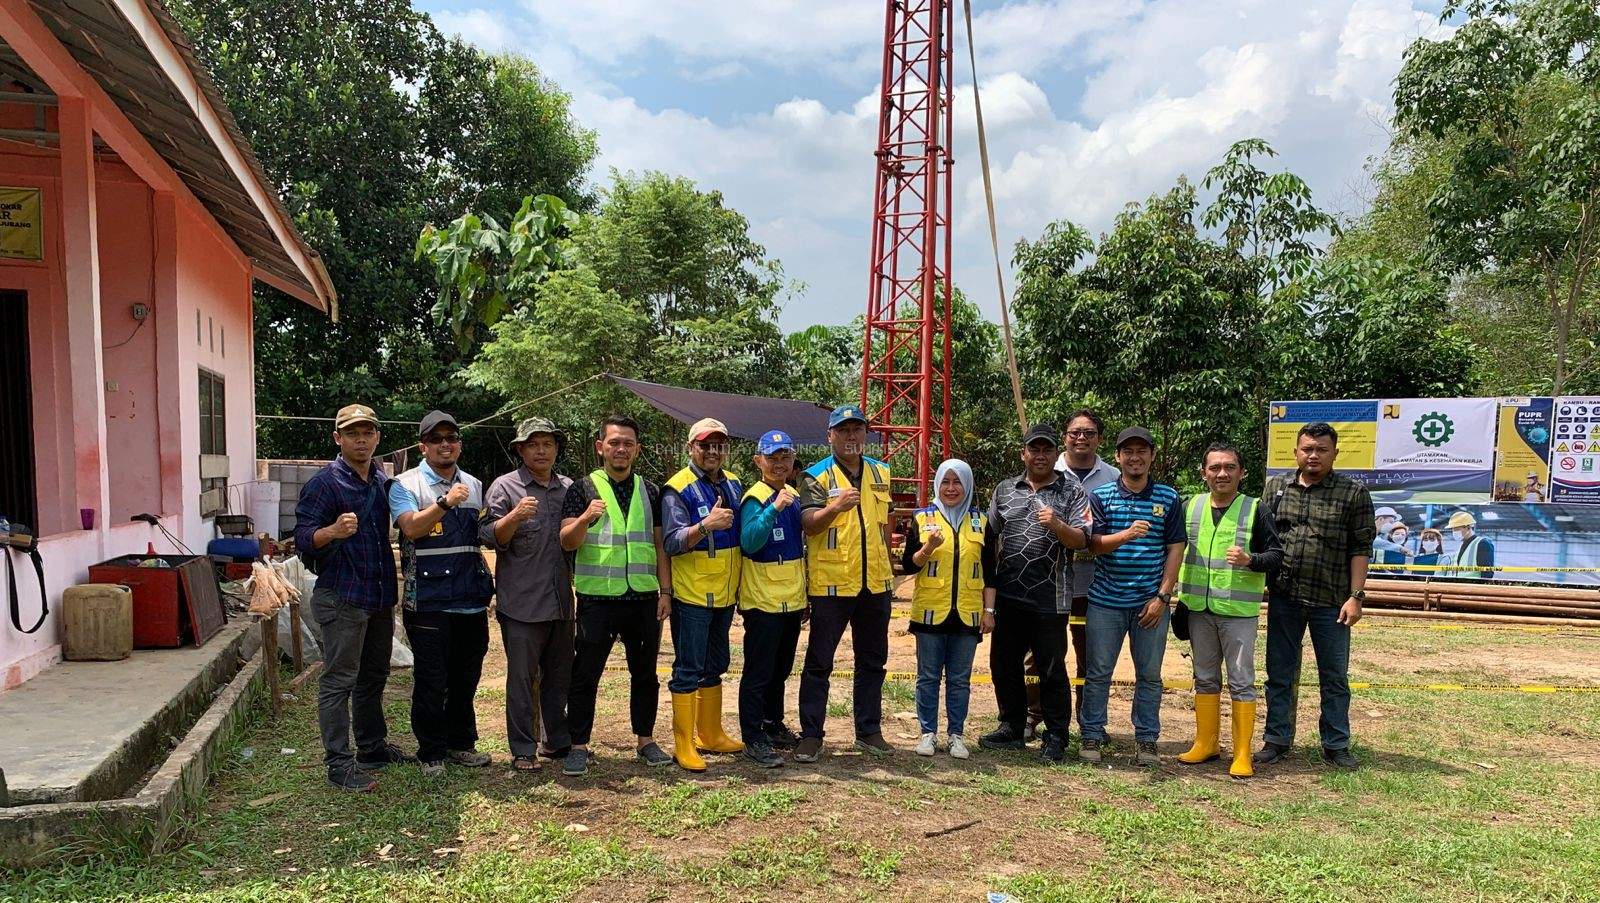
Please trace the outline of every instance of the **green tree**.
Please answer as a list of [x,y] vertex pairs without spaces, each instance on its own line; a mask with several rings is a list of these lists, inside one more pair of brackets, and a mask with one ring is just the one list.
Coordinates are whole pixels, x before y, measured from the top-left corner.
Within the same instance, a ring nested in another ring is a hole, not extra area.
[[1259,273],[1240,253],[1204,235],[1195,225],[1198,203],[1193,187],[1182,178],[1175,187],[1123,212],[1096,246],[1083,228],[1064,222],[1051,223],[1037,242],[1019,242],[1015,254],[1020,367],[1030,378],[1029,397],[1042,401],[1057,419],[1085,399],[1096,399],[1108,420],[1120,425],[1141,424],[1153,429],[1163,446],[1158,466],[1163,473],[1186,472],[1209,441],[1238,435],[1260,419],[1253,402],[1255,340],[1260,306],[1256,292]]
[[1449,319],[1444,281],[1416,269],[1359,256],[1333,257],[1276,294],[1268,307],[1264,333],[1274,337],[1265,369],[1277,374],[1271,394],[1280,399],[1403,397],[1450,397],[1470,394],[1475,385],[1476,348]]
[[449,326],[461,345],[470,347],[480,326],[491,327],[532,294],[546,274],[570,266],[569,243],[564,239],[579,219],[558,197],[545,195],[526,197],[509,227],[502,227],[492,215],[465,213],[443,229],[425,225],[416,243],[415,256],[433,265],[440,288],[432,313],[435,323]]
[[1402,137],[1459,143],[1446,173],[1426,201],[1429,257],[1453,274],[1503,273],[1514,283],[1535,285],[1550,325],[1551,367],[1540,388],[1558,395],[1594,381],[1600,360],[1600,298],[1590,274],[1600,250],[1600,56],[1596,56],[1600,11],[1594,4],[1564,0],[1455,0],[1444,6],[1445,18],[1465,17],[1448,40],[1419,40],[1408,48],[1395,88],[1396,122]]
[[[566,98],[524,61],[494,62],[466,44],[445,37],[407,0],[173,0],[168,5],[186,29],[271,181],[282,190],[301,229],[322,254],[340,296],[341,320],[337,324],[270,289],[259,289],[255,307],[257,410],[264,414],[329,415],[342,402],[359,398],[377,404],[385,418],[413,419],[433,406],[451,408],[461,418],[488,414],[499,399],[452,376],[469,356],[429,314],[438,294],[431,270],[413,259],[415,238],[426,223],[450,221],[470,201],[480,200],[504,214],[524,195],[549,192],[579,210],[591,203],[584,180],[594,153],[594,136],[571,121]],[[327,425],[263,420],[258,436],[260,454],[291,456],[327,453]]]
[[[709,390],[753,394],[781,394],[790,387],[788,355],[776,322],[778,293],[784,288],[781,265],[749,237],[747,220],[724,205],[716,192],[701,192],[688,180],[652,174],[617,178],[596,213],[573,217],[553,198],[527,199],[511,228],[471,211],[445,229],[423,229],[416,253],[432,265],[441,292],[439,312],[466,333],[487,324],[491,337],[465,372],[468,384],[520,402],[540,398],[557,388],[602,373]],[[639,417],[654,437],[677,433],[667,419],[602,381],[593,381],[541,407],[583,431],[608,410],[624,410]]]

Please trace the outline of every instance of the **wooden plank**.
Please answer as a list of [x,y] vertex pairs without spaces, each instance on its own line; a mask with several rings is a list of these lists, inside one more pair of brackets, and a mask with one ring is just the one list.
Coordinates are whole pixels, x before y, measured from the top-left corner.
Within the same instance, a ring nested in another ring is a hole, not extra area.
[[204,556],[195,556],[177,566],[182,589],[183,601],[189,616],[189,622],[196,646],[202,645],[221,630],[226,620],[226,612],[211,562]]

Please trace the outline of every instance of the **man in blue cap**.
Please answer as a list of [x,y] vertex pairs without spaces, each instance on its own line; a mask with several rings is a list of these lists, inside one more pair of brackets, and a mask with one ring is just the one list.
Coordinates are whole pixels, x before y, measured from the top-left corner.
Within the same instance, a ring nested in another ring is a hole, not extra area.
[[740,508],[740,543],[744,556],[738,603],[744,625],[744,670],[739,693],[739,714],[745,756],[763,767],[778,767],[783,761],[776,749],[794,749],[800,738],[783,723],[785,684],[792,672],[799,636],[808,612],[802,519],[797,492],[788,484],[796,466],[794,440],[780,429],[763,432],[754,458],[762,478],[744,493]]
[[802,738],[793,757],[799,762],[815,762],[820,754],[834,655],[846,627],[851,628],[854,657],[853,702],[857,749],[875,756],[887,756],[894,752],[881,733],[882,686],[886,675],[892,580],[889,552],[890,484],[889,464],[863,456],[869,424],[861,408],[849,404],[836,407],[830,414],[827,433],[833,454],[807,469],[802,476],[802,524],[807,538],[807,591],[811,614],[811,633],[800,686],[799,702]]

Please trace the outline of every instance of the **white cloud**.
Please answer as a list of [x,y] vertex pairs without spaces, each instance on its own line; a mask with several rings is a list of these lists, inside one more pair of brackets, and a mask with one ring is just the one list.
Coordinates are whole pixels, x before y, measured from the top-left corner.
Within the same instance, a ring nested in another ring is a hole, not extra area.
[[[1227,4],[1172,0],[1016,0],[979,9],[976,32],[1004,255],[1018,237],[1036,237],[1049,220],[1067,218],[1101,231],[1127,203],[1169,187],[1180,173],[1198,181],[1235,140],[1259,135],[1280,151],[1278,164],[1307,178],[1324,206],[1336,206],[1367,155],[1382,149],[1393,76],[1411,39],[1438,31],[1436,16],[1401,0],[1235,0]],[[876,85],[883,4],[864,0],[749,0],[738,8],[687,0],[615,0],[607,3],[507,0],[522,3],[523,19],[468,11],[440,20],[485,46],[515,46],[529,53],[574,95],[576,115],[601,135],[601,169],[665,170],[721,191],[752,223],[754,233],[810,291],[785,314],[786,326],[846,321],[864,307],[877,104]],[[957,27],[955,279],[996,317],[963,32]],[[717,80],[757,72],[772,83],[764,112],[707,116],[646,107],[613,86],[658,67]],[[835,107],[816,99],[806,71],[825,71],[853,87],[858,101]]]

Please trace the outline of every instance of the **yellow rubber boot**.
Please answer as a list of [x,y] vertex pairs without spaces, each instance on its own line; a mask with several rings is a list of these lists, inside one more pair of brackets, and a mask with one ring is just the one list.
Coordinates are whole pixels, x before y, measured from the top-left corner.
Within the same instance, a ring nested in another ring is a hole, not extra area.
[[728,736],[721,725],[722,707],[722,685],[704,687],[697,691],[696,743],[701,750],[716,753],[736,753],[744,750],[744,744]]
[[696,693],[672,693],[674,752],[675,761],[683,769],[694,772],[702,772],[706,770],[706,764],[696,748],[694,738],[696,707]]
[[1252,701],[1247,702],[1236,701],[1232,703],[1232,736],[1233,760],[1229,773],[1237,779],[1254,775],[1250,750],[1256,715],[1256,703]]
[[1179,761],[1191,764],[1206,762],[1219,757],[1220,707],[1220,694],[1196,694],[1194,698],[1196,723],[1196,737],[1190,749],[1178,756]]

